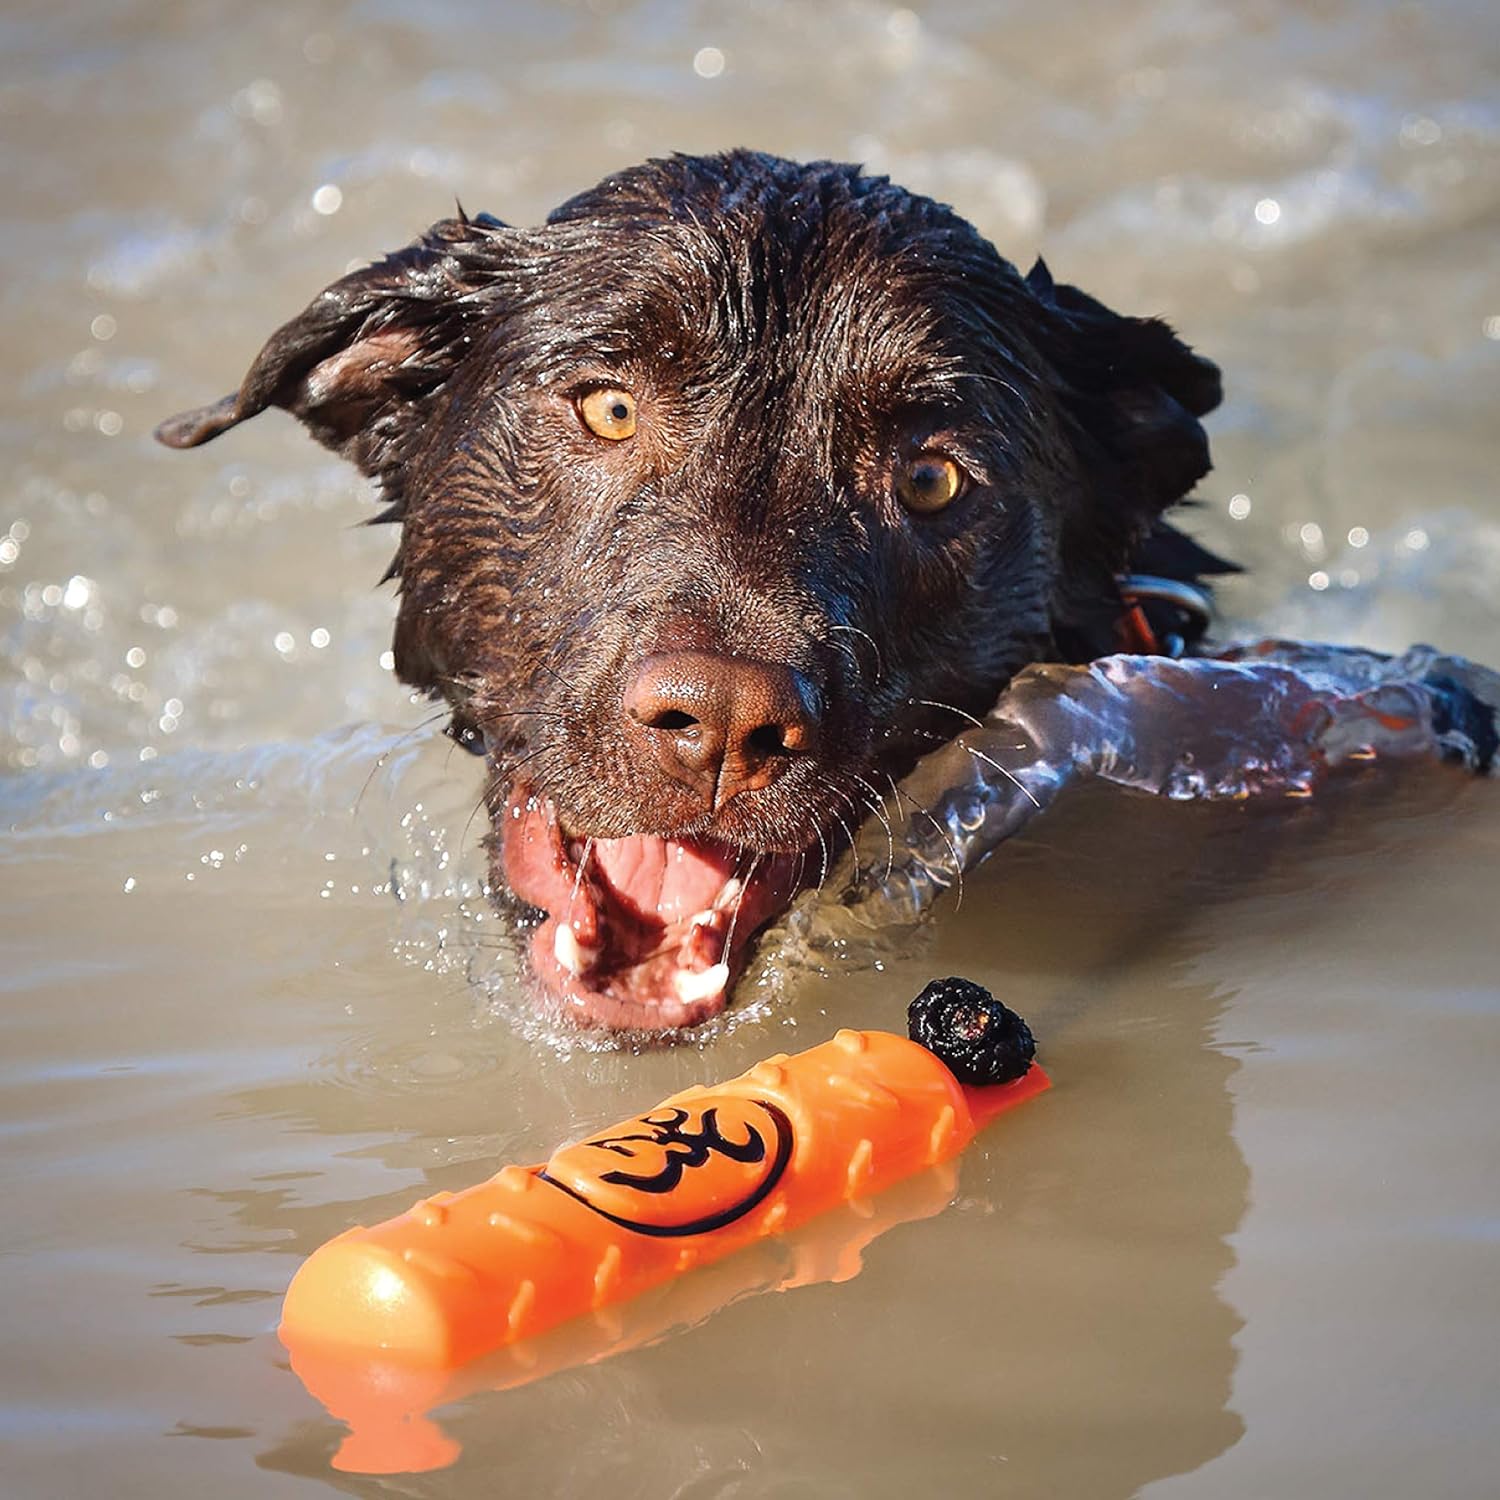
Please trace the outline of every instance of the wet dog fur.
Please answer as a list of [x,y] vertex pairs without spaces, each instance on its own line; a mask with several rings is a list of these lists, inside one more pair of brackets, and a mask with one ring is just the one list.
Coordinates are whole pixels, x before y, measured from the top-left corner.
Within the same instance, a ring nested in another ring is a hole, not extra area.
[[549,915],[533,952],[543,983],[582,1020],[622,1026],[691,1024],[722,1007],[752,934],[812,878],[918,757],[986,710],[1019,667],[1038,659],[1084,659],[1114,649],[1120,575],[1150,551],[1157,572],[1215,571],[1215,561],[1159,521],[1210,467],[1202,417],[1220,401],[1219,372],[1157,319],[1122,316],[1035,266],[1024,276],[952,209],[847,165],[793,162],[745,151],[653,161],[609,177],[529,229],[459,213],[398,252],[336,281],[274,333],[233,395],[162,424],[164,443],[191,448],[276,405],[375,480],[400,538],[390,572],[401,592],[394,647],[399,677],[450,706],[455,734],[488,760],[495,872]]

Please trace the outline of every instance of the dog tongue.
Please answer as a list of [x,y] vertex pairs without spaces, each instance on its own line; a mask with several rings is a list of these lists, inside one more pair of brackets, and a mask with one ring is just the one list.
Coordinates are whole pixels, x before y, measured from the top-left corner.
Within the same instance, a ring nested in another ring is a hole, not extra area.
[[503,825],[503,860],[507,881],[517,896],[548,914],[530,943],[534,972],[548,990],[581,1022],[621,1028],[658,1028],[695,1024],[722,1009],[754,933],[790,901],[802,862],[786,854],[753,860],[744,881],[734,878],[743,853],[717,843],[643,835],[590,841],[582,870],[574,858],[550,802],[519,789],[512,794]]
[[[615,902],[630,916],[649,922],[674,923],[711,907],[733,873],[740,855],[728,846],[692,841],[676,841],[646,834],[613,839],[596,839],[591,842],[587,873],[607,886]],[[559,918],[571,907],[575,919],[586,915],[579,908],[593,905],[587,882],[580,881],[550,807],[535,799],[517,799],[511,806],[505,827],[504,854],[508,882],[519,897]]]
[[743,856],[725,846],[641,836],[597,840],[593,843],[592,862],[621,906],[640,918],[677,922],[711,907]]

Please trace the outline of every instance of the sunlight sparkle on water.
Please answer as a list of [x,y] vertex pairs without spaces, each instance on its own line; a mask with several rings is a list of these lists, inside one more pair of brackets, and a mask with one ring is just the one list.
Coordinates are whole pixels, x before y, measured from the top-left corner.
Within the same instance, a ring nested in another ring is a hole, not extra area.
[[717,78],[724,72],[726,65],[726,57],[723,51],[714,46],[705,46],[695,53],[692,64],[694,72],[700,77],[707,79]]
[[921,19],[913,10],[902,8],[892,12],[886,23],[886,28],[890,36],[898,41],[912,41],[921,31]]
[[1443,132],[1438,122],[1427,116],[1413,115],[1407,117],[1402,123],[1399,133],[1401,144],[1407,147],[1421,147],[1435,145],[1441,140]]

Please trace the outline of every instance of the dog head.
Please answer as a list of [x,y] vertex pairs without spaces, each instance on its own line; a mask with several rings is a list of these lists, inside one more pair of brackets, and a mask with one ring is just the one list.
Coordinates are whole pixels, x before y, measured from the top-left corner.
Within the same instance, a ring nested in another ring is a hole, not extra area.
[[851,167],[740,153],[655,161],[608,178],[531,229],[466,216],[437,223],[415,244],[335,283],[270,339],[233,396],[165,423],[158,436],[176,448],[199,445],[270,406],[284,407],[378,482],[401,536],[391,571],[401,589],[394,657],[403,680],[451,704],[457,733],[489,758],[499,861],[516,893],[549,912],[533,946],[540,976],[583,1017],[619,1025],[683,1025],[720,1008],[751,936],[874,808],[916,757],[988,707],[1016,669],[1119,605],[1114,579],[1140,537],[1209,467],[1201,416],[1219,400],[1218,372],[1156,320],[1121,317],[1037,267],[1025,278],[952,210]]

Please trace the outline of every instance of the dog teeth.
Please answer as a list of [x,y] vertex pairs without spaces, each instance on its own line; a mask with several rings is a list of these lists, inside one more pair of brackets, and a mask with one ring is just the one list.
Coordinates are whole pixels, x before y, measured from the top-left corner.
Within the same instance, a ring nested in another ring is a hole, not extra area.
[[569,926],[560,923],[556,930],[554,942],[555,957],[562,968],[574,977],[580,977],[591,969],[598,956],[598,949],[581,944]]
[[712,998],[723,992],[729,980],[729,969],[726,963],[720,962],[700,972],[678,970],[673,977],[673,984],[678,998],[688,1005]]

